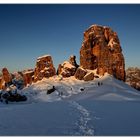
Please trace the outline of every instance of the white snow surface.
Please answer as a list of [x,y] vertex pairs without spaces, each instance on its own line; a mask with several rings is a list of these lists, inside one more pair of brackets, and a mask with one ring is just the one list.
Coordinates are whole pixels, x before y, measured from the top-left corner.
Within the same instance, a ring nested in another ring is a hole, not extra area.
[[65,62],[61,65],[65,68],[70,68],[68,69],[75,68],[75,66],[74,66],[67,61],[63,61]]
[[[0,104],[0,136],[11,136],[91,136],[96,135],[103,136],[110,135],[108,136],[122,135],[140,135],[140,97],[140,92],[132,88],[128,85],[123,82],[118,80],[114,78],[109,74],[105,74],[105,76],[99,78],[92,81],[87,82],[78,80],[73,77],[61,79],[57,76],[47,79],[44,78],[43,80],[33,84],[28,87],[24,88],[21,92],[27,96],[28,100],[25,102],[14,103],[10,103],[7,105],[3,103]],[[52,93],[48,95],[46,94],[48,89],[53,86],[57,89]],[[102,85],[98,86],[99,83],[102,83]]]

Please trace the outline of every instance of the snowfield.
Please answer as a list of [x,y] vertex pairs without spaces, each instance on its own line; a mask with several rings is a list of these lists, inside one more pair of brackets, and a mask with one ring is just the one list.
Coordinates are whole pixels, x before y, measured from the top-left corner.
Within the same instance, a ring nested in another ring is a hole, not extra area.
[[[25,88],[21,92],[27,96],[28,100],[25,102],[13,103],[9,103],[8,105],[1,103],[0,106],[0,135],[3,136],[140,136],[140,92],[132,88],[128,85],[123,82],[118,80],[107,74],[104,76],[96,79],[92,81],[88,82],[77,80],[73,77],[68,78],[64,78],[56,76],[48,79],[44,79]],[[47,90],[53,86],[55,86],[55,90],[52,94],[47,94]]]

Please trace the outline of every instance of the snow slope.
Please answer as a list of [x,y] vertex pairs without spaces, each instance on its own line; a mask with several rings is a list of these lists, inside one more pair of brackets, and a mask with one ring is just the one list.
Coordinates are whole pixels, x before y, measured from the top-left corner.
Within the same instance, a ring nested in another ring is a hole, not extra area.
[[[27,88],[23,89],[22,93],[28,97],[28,101],[21,103],[11,103],[7,105],[0,103],[0,135],[13,136],[91,136],[96,135],[103,136],[110,135],[108,136],[119,135],[140,135],[140,93],[123,82],[118,80],[107,74],[105,76],[94,80],[95,81],[86,82],[77,80],[73,77],[69,78],[61,79],[61,77],[53,77],[49,79],[43,79],[43,80],[33,84]],[[47,89],[51,87],[53,84],[57,90],[51,94],[47,95]],[[98,83],[102,83],[102,85],[98,86]]]

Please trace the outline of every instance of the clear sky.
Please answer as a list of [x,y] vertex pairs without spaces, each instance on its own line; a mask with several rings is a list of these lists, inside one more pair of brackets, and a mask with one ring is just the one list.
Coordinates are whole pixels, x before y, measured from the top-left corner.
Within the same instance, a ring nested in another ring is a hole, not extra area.
[[123,51],[125,57],[126,67],[131,66],[136,66],[140,67],[140,5],[106,5],[108,4],[100,5],[95,4],[85,5],[86,4],[80,5],[48,5],[50,4],[42,5],[2,5],[1,3],[0,8],[0,69],[3,67],[7,67],[11,72],[17,70],[22,70],[28,68],[34,68],[35,66],[36,58],[42,55],[47,54],[52,55],[55,66],[57,67],[58,64],[68,59],[71,54],[77,55],[77,60],[79,63],[79,50],[80,50],[83,38],[83,33],[87,28],[93,24],[97,24],[101,25],[110,26],[113,30],[117,32],[120,40]]

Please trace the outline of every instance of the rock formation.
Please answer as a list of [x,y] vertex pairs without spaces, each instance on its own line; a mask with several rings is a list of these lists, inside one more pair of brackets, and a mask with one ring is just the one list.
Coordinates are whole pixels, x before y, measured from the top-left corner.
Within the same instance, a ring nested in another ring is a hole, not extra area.
[[84,76],[83,80],[84,78],[84,81],[89,81],[94,80],[94,73],[93,72],[89,72]]
[[117,78],[124,81],[125,79],[125,64],[124,59],[121,48],[119,39],[116,32],[114,32],[111,28],[107,27],[100,26],[96,25],[92,25],[91,27],[84,32],[84,38],[81,49],[80,50],[80,65],[82,68],[92,70],[97,69],[97,73],[100,75],[104,75],[105,72],[107,72]]
[[46,56],[39,57],[37,60],[35,69],[34,74],[34,82],[39,81],[37,80],[41,80],[45,77],[48,78],[54,76],[56,73],[55,69],[53,65],[52,57],[49,55],[44,55]]
[[2,71],[2,77],[6,84],[7,83],[8,83],[12,81],[12,77],[7,68],[3,68]]
[[58,75],[62,75],[64,77],[69,77],[74,75],[78,66],[76,62],[76,56],[72,55],[71,55],[69,59],[69,61],[64,61],[63,64],[59,64],[57,72]]
[[78,67],[78,68],[74,76],[75,76],[76,79],[83,80],[85,75],[87,74],[87,70],[83,69],[82,67]]
[[34,76],[33,78],[34,74],[34,71],[32,70],[28,71],[27,71],[23,73],[24,85],[26,86],[28,84],[32,84],[33,80],[34,82]]
[[1,76],[0,79],[0,89],[2,89],[3,80]]
[[77,68],[79,67],[79,66],[76,61],[76,56],[75,55],[71,55],[69,59],[69,63]]
[[[64,61],[64,63],[59,65],[57,72],[58,75],[63,75],[61,76],[66,77],[75,76],[76,79],[87,81],[93,80],[95,78],[99,78],[98,76],[100,75],[104,75],[105,71],[106,72],[112,75],[118,79],[125,81],[125,65],[124,58],[117,33],[112,30],[111,28],[97,25],[92,25],[91,27],[84,32],[84,37],[81,49],[80,50],[80,66],[77,65],[76,60],[76,56],[72,55],[69,59],[68,61]],[[15,87],[19,88],[18,87],[22,88],[27,85],[42,79],[47,78],[51,77],[57,74],[56,73],[53,63],[52,57],[49,55],[44,55],[46,56],[39,57],[37,60],[36,65],[34,70],[24,71],[19,74],[15,75],[8,72],[7,68],[3,68],[2,71],[2,75],[0,78],[0,89],[4,89],[5,88],[11,84],[18,85]],[[93,71],[91,70],[96,70],[99,75],[97,76]],[[24,82],[24,86],[23,85]]]
[[5,86],[7,86],[11,84],[12,80],[12,76],[9,72],[7,68],[3,68],[2,71],[2,78],[5,83]]

